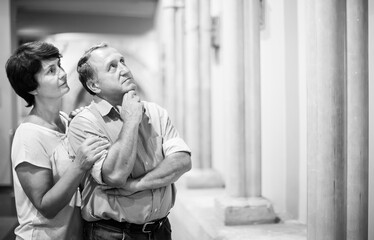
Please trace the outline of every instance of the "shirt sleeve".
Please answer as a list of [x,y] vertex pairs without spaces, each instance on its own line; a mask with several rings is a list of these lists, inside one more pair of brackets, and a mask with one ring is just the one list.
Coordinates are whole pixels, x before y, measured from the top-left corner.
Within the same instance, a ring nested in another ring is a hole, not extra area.
[[180,137],[178,132],[172,123],[170,119],[166,110],[165,109],[161,109],[162,113],[160,116],[161,126],[161,130],[163,137],[164,141],[163,142],[163,149],[165,156],[166,157],[171,154],[178,152],[186,152],[190,154],[191,154],[191,150],[190,149],[183,139]]
[[12,148],[12,155],[13,167],[16,168],[20,163],[26,162],[39,167],[50,169],[52,169],[51,163],[49,159],[49,155],[46,151],[45,147],[43,145],[43,137],[41,133],[34,129],[30,129],[20,128],[16,133],[13,139]]
[[[75,116],[71,122],[69,128],[68,137],[71,147],[76,154],[83,141],[90,136],[98,136],[102,137],[107,138],[102,132],[97,124],[91,121],[83,115],[79,114],[79,115]],[[107,154],[105,154],[97,161],[96,161],[91,170],[91,174],[97,183],[101,184],[105,184],[102,178],[102,166]],[[89,114],[88,111],[84,114]]]

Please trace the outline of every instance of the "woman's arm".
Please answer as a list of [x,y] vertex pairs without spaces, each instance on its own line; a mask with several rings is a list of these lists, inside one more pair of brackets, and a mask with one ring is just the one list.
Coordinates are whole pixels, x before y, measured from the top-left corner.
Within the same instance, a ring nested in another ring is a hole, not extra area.
[[16,172],[22,187],[24,191],[37,210],[45,217],[49,219],[55,217],[61,209],[67,205],[76,191],[81,179],[86,171],[91,168],[93,163],[99,159],[109,146],[108,142],[99,138],[88,138],[81,146],[78,150],[76,157],[74,161],[65,172],[58,181],[54,184],[52,171],[50,169],[39,167],[27,162],[20,163],[16,168]]

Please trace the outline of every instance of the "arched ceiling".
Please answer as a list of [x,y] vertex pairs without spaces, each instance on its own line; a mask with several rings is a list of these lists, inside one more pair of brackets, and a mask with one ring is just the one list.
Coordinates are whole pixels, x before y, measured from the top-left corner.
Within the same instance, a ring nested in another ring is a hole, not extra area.
[[26,39],[30,39],[47,35],[65,32],[84,32],[97,33],[120,34],[138,34],[148,30],[153,27],[154,21],[154,17],[157,6],[157,0],[16,0],[12,2],[15,15],[15,25],[17,36]]

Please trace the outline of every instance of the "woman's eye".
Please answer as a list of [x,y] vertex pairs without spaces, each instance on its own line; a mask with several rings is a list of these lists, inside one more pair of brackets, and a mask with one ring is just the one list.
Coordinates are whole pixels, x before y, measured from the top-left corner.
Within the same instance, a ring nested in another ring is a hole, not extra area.
[[51,68],[48,70],[48,74],[53,74],[57,71],[56,70],[53,66],[53,68]]

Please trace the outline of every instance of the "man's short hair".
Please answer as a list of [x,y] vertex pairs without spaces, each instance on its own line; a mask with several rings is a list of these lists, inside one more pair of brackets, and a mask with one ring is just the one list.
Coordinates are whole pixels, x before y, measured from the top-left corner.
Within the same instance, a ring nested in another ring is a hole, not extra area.
[[85,52],[83,56],[79,59],[77,66],[77,70],[79,77],[79,79],[84,88],[92,95],[96,94],[88,88],[87,85],[87,81],[91,79],[94,79],[96,72],[89,62],[92,52],[98,49],[108,47],[108,44],[104,43],[101,43],[94,46],[93,46]]
[[42,69],[42,61],[57,58],[61,58],[62,56],[59,51],[54,45],[44,42],[38,41],[23,44],[18,48],[8,60],[5,66],[8,79],[12,87],[17,94],[24,99],[27,103],[26,107],[29,107],[35,104],[35,96],[29,93],[36,90],[39,85],[35,77],[38,72]]

